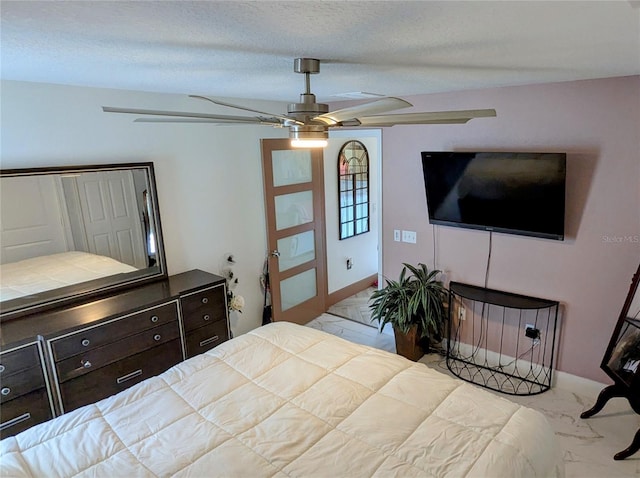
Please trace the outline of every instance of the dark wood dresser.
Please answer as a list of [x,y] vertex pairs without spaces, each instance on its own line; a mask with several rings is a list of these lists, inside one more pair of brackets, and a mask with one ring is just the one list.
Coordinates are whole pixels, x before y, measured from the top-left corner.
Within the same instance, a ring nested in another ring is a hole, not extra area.
[[35,340],[3,350],[0,354],[0,437],[13,435],[43,421],[53,418],[55,410],[49,383],[47,379],[42,344],[39,340]]
[[226,299],[226,284],[224,278],[198,270],[193,270],[156,282],[98,298],[8,321],[1,325],[2,360],[0,364],[1,415],[0,436],[4,438],[55,416],[110,396],[147,378],[161,373],[181,361],[210,349],[230,338]]

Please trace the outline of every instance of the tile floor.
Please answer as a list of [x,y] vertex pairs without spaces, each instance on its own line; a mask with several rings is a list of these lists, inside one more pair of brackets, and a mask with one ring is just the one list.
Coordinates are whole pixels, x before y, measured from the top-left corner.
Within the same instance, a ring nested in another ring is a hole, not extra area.
[[331,314],[346,318],[375,328],[377,326],[377,322],[372,323],[370,318],[369,299],[371,295],[376,289],[371,287],[339,302],[329,308],[328,312]]
[[[539,395],[531,396],[505,396],[515,401],[544,413],[556,432],[564,449],[567,478],[617,478],[640,477],[640,452],[622,461],[613,461],[613,455],[627,447],[640,427],[640,416],[634,413],[625,399],[612,399],[599,414],[587,420],[578,418],[581,412],[591,407],[595,401],[597,391],[561,388],[557,386]],[[380,334],[376,328],[330,314],[324,314],[306,325],[344,338],[354,342],[371,346],[395,353],[395,344],[393,336],[386,333]],[[442,356],[438,354],[428,354],[419,361],[444,373],[450,374]],[[345,313],[342,304],[331,310]]]

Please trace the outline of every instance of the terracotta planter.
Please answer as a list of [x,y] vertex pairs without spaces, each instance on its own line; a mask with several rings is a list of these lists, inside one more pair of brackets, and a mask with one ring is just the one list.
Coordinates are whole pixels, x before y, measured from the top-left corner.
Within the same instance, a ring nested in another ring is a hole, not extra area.
[[394,327],[394,331],[397,353],[413,361],[418,361],[424,354],[423,348],[420,344],[420,336],[417,325],[413,325],[409,331],[409,333],[405,334]]

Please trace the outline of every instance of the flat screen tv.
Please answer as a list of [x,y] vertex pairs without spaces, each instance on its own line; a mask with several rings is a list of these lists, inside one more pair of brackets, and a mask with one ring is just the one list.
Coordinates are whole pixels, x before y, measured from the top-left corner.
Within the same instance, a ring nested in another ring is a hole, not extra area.
[[432,224],[460,227],[560,240],[564,239],[566,153],[478,152],[421,152],[429,219]]

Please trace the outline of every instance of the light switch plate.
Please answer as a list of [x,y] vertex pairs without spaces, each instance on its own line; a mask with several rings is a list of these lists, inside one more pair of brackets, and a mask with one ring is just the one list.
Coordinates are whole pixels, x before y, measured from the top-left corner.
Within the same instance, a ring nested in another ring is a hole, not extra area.
[[403,230],[402,233],[402,242],[410,243],[414,243],[414,245],[417,241],[417,233],[414,231],[407,231]]

